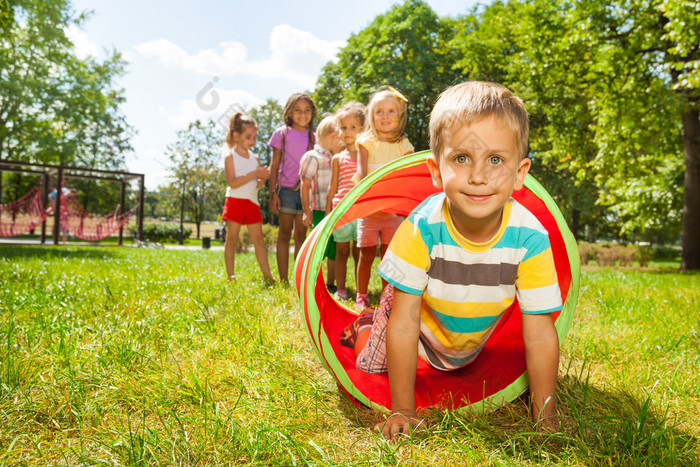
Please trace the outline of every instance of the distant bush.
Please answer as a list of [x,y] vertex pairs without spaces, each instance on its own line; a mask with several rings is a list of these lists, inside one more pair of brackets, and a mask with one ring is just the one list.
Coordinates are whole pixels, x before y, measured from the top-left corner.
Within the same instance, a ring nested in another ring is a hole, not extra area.
[[581,241],[578,245],[582,265],[586,265],[593,261],[600,266],[617,266],[630,267],[634,265],[635,261],[642,267],[647,267],[652,257],[656,257],[654,250],[650,245],[623,245],[616,243],[590,243]]
[[[158,223],[156,224],[147,224],[143,226],[143,239],[152,242],[159,242],[161,243],[169,241],[176,242],[178,239],[178,234],[180,227],[178,223]],[[138,234],[138,229],[135,225],[129,228],[130,235],[134,238],[137,238]],[[192,232],[191,228],[184,226],[183,229],[183,238],[189,238]]]
[[[269,249],[272,246],[276,246],[279,229],[278,226],[273,226],[269,224],[263,224],[262,228],[265,246]],[[235,249],[237,253],[245,252],[252,248],[253,245],[247,228],[241,228],[239,232],[239,239]],[[293,239],[290,240],[290,245],[293,245]]]

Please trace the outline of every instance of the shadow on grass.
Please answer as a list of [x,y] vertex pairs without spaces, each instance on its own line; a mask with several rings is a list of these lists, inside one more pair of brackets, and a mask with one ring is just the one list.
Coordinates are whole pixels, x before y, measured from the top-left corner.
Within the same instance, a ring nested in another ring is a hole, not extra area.
[[[586,378],[568,375],[558,381],[558,411],[562,428],[557,432],[538,432],[533,426],[529,413],[528,393],[495,412],[482,414],[477,413],[435,410],[428,415],[429,429],[416,438],[422,443],[435,439],[437,450],[444,441],[463,443],[466,449],[500,452],[516,461],[537,462],[631,465],[700,465],[700,438],[695,434],[682,429],[666,410],[653,407],[651,398],[641,399],[627,392],[602,389],[592,386]],[[385,419],[383,415],[368,408],[355,406],[339,388],[339,408],[348,419],[359,428],[371,429],[376,423]]]
[[[52,245],[41,246],[29,245],[0,245],[0,257],[9,259],[28,258],[37,258],[47,260],[78,257],[83,258],[112,258],[116,256],[114,248],[96,248],[93,246],[80,246],[62,245],[57,247]],[[100,247],[107,246],[117,246],[115,245],[99,245]]]

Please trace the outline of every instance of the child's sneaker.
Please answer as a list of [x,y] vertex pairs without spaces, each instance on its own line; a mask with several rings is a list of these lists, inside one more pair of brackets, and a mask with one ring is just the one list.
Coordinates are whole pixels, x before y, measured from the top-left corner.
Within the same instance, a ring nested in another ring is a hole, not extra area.
[[348,299],[348,295],[346,290],[344,289],[340,289],[335,292],[334,297],[339,300],[346,300]]
[[355,303],[355,307],[357,311],[361,312],[365,309],[369,307],[369,300],[367,295],[365,294],[361,295],[357,294]]

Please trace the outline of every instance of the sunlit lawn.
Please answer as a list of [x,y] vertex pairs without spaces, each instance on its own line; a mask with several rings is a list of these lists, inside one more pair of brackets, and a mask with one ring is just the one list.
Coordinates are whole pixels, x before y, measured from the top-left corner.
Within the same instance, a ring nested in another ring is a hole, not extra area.
[[252,253],[237,256],[237,284],[223,281],[222,251],[200,250],[181,251],[127,248],[0,246],[0,464],[145,464],[338,465],[395,464],[440,465],[557,463],[562,464],[700,464],[700,274],[680,274],[669,268],[648,271],[587,269],[583,273],[581,295],[575,319],[562,350],[558,397],[563,431],[549,434],[533,433],[525,397],[493,414],[478,415],[439,411],[430,415],[430,428],[409,440],[388,444],[370,429],[382,416],[351,404],[316,359],[307,340],[294,290],[286,286],[265,287]]

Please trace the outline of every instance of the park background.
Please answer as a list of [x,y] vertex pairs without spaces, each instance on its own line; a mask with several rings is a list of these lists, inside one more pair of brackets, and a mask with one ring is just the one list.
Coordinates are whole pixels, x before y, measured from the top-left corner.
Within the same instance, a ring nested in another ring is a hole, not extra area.
[[[439,412],[432,414],[430,433],[396,445],[384,443],[369,430],[378,415],[349,405],[309,351],[293,290],[260,285],[251,255],[241,255],[241,278],[251,286],[228,287],[223,281],[221,252],[0,246],[1,278],[0,458],[4,463],[211,464],[221,463],[264,464],[439,463],[692,464],[698,462],[700,337],[698,275],[700,243],[700,128],[698,105],[700,93],[700,6],[689,1],[567,2],[537,0],[498,2],[437,14],[432,2],[410,1],[387,6],[336,43],[298,34],[296,44],[318,44],[317,58],[331,52],[310,84],[285,91],[309,90],[322,114],[353,98],[365,102],[373,89],[388,82],[401,90],[409,99],[408,135],[418,150],[427,148],[427,115],[441,89],[465,79],[493,80],[508,86],[524,99],[531,114],[531,172],[555,198],[582,248],[584,268],[578,312],[562,351],[559,406],[565,423],[559,434],[532,433],[524,399],[490,416]],[[181,214],[197,228],[204,221],[216,223],[224,200],[221,167],[222,120],[236,107],[248,111],[260,123],[257,153],[268,159],[267,138],[280,123],[284,96],[259,99],[229,93],[221,59],[234,60],[243,52],[236,45],[219,55],[141,50],[168,66],[208,59],[214,67],[194,80],[188,92],[195,119],[182,122],[160,154],[139,154],[134,146],[145,127],[125,115],[131,54],[114,49],[85,54],[80,25],[91,21],[69,2],[3,0],[0,21],[0,159],[108,169],[136,169],[138,157],[165,160],[158,184],[149,188],[144,209],[154,219],[177,219]],[[78,199],[89,212],[110,212],[118,203],[118,188],[107,182],[72,180]],[[3,172],[0,204],[20,197],[37,181],[31,177]],[[209,14],[230,16],[231,28],[256,21],[216,3]],[[301,6],[323,17],[324,4],[300,2]],[[342,11],[323,23],[326,31],[343,18]],[[166,74],[154,79],[155,87],[170,87]],[[266,212],[266,193],[260,192],[267,223],[276,221]],[[160,4],[163,18],[177,14]],[[273,322],[289,331],[280,335]]]

